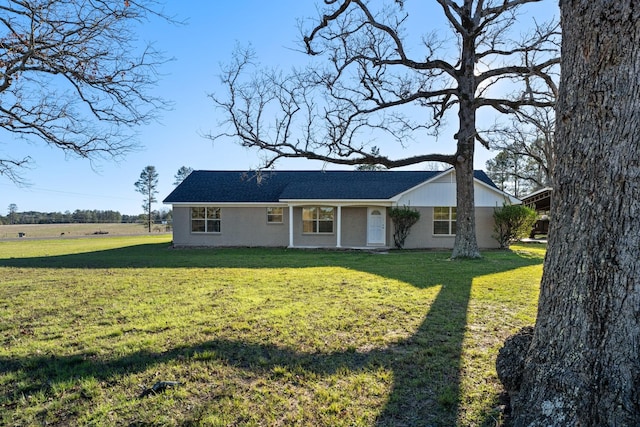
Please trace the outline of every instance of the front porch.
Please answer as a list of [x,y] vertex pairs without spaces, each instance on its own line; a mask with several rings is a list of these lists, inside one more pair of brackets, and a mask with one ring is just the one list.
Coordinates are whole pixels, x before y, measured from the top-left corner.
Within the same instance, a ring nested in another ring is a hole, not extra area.
[[366,204],[358,203],[333,203],[326,201],[288,203],[288,248],[325,248],[348,249],[363,249],[368,250],[389,247],[389,241],[387,208],[389,203]]

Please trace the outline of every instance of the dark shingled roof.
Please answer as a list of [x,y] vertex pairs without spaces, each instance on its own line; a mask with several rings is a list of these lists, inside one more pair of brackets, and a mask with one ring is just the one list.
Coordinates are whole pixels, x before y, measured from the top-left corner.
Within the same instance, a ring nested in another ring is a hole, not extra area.
[[[164,199],[163,203],[200,203],[217,202],[221,203],[264,202],[276,202],[280,200],[382,200],[389,199],[424,182],[442,173],[441,171],[265,171],[258,173],[254,171],[194,171]],[[475,171],[475,178],[495,188],[494,184],[483,171]]]

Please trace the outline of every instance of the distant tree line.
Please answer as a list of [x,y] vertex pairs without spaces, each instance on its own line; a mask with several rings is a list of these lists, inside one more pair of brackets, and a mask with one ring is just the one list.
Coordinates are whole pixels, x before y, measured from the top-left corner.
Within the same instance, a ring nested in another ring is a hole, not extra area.
[[[124,215],[117,211],[105,210],[76,210],[73,212],[67,211],[63,213],[59,212],[43,212],[29,211],[23,212],[11,211],[9,215],[5,216],[0,216],[0,224],[41,224],[64,223],[133,223],[145,221],[145,215]],[[171,211],[153,211],[153,221],[159,223],[171,220]]]

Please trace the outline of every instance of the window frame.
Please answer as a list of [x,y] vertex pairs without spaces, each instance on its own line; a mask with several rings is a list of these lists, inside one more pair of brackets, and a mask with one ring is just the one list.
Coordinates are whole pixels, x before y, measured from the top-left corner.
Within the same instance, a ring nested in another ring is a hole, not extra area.
[[[457,208],[454,206],[438,206],[433,208],[433,221],[432,232],[433,236],[451,237],[456,235],[457,227]],[[440,232],[441,227],[446,224],[446,233]],[[446,208],[446,212],[442,211]]]
[[[221,234],[221,218],[222,216],[220,207],[201,206],[190,207],[190,220],[191,228],[190,226],[191,233],[198,234]],[[197,222],[203,224],[201,226],[196,228],[193,224]],[[195,210],[200,210],[201,212],[196,215]]]
[[[266,208],[267,220],[267,224],[283,224],[284,222],[284,208],[275,206],[273,207],[268,207]],[[278,210],[281,212],[279,213],[273,213],[273,210]],[[275,219],[275,217],[279,217],[280,219],[279,220]]]
[[[303,234],[316,235],[318,234],[327,235],[335,233],[335,208],[327,206],[315,206],[311,207],[302,207],[302,230]],[[313,210],[312,218],[308,219],[305,219],[305,212],[308,212]],[[331,227],[330,231],[326,231],[326,225],[330,223]],[[311,230],[308,229],[307,224],[311,224]],[[326,219],[329,215],[331,219]]]

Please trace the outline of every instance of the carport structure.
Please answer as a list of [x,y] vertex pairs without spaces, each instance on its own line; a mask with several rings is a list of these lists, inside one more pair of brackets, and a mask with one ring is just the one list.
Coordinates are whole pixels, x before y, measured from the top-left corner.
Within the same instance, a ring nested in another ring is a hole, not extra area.
[[531,232],[530,237],[535,239],[535,235],[548,234],[550,217],[549,217],[551,202],[551,195],[554,190],[550,187],[545,187],[521,199],[523,205],[527,206],[535,210],[538,214],[538,218]]

